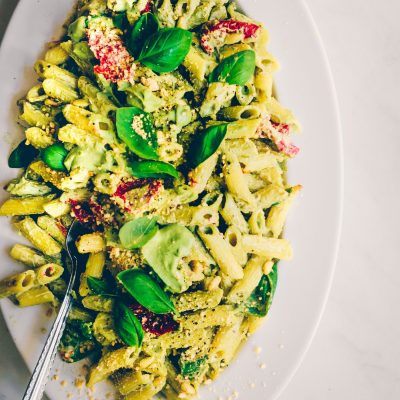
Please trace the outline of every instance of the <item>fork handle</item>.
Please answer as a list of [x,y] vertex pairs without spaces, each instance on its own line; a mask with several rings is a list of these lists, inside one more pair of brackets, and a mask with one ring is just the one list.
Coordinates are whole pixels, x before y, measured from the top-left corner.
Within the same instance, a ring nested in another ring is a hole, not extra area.
[[73,300],[71,295],[67,294],[64,299],[57,316],[50,331],[42,352],[36,365],[25,393],[22,400],[41,400],[45,387],[47,381],[50,375],[51,370],[55,357],[60,340],[63,333],[68,315],[72,305]]

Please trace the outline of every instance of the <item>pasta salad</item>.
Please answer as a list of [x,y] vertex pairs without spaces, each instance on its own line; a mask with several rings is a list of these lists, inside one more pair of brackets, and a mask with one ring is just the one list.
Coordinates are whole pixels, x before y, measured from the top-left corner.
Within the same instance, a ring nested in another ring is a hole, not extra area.
[[81,235],[75,245],[86,261],[59,350],[62,359],[69,364],[90,357],[92,363],[87,381],[89,388],[109,378],[124,400],[147,400],[160,393],[169,399],[194,399],[201,385],[217,378],[233,359],[240,346],[261,324],[269,312],[277,284],[279,261],[292,259],[292,246],[282,235],[287,214],[301,187],[286,183],[286,162],[300,151],[291,141],[291,133],[301,129],[293,113],[280,104],[274,92],[273,77],[280,64],[267,50],[268,34],[264,26],[238,11],[235,3],[225,0],[80,0],[62,39],[53,43],[34,67],[40,80],[19,103],[26,137],[9,156],[9,167],[23,169],[22,174],[5,186],[11,197],[0,206],[0,216],[12,216],[13,225],[32,245],[14,244],[10,256],[26,266],[25,271],[0,280],[0,298],[10,298],[19,308],[48,303],[57,308],[62,300],[68,278],[66,271],[65,239],[72,222],[77,219],[89,232]]

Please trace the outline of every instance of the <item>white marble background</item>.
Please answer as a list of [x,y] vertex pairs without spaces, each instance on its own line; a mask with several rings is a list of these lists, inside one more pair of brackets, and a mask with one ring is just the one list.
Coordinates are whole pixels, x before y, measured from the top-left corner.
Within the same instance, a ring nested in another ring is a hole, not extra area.
[[[280,400],[400,400],[400,228],[399,200],[400,196],[400,103],[398,95],[400,91],[400,0],[307,0],[322,35],[332,67],[338,93],[343,125],[345,157],[345,199],[343,232],[337,271],[327,308],[312,346],[297,374],[282,396]],[[6,330],[3,319],[0,315],[0,378],[1,400],[18,400],[28,379],[27,372]],[[0,0],[0,39],[8,21],[17,0]]]

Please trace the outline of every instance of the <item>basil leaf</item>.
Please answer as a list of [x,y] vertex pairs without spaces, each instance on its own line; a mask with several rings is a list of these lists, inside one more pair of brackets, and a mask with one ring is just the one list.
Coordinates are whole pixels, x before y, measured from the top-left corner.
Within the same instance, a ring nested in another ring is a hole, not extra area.
[[127,44],[128,50],[137,58],[141,51],[147,38],[159,30],[159,24],[157,18],[151,13],[144,13],[139,19],[134,26],[130,34]]
[[117,279],[134,298],[143,306],[154,313],[159,314],[165,314],[175,312],[175,308],[169,297],[167,295],[156,282],[151,279],[146,273],[138,269],[131,269],[120,272],[117,276]]
[[247,301],[246,300],[245,306],[249,314],[257,316],[262,317],[266,316],[272,304],[273,299],[277,285],[278,275],[278,264],[276,263],[273,268],[269,275],[265,275],[261,278],[260,282]]
[[194,139],[190,146],[188,156],[189,164],[193,169],[205,161],[210,157],[217,151],[225,137],[227,132],[228,124],[222,124],[220,125],[212,126],[197,134]]
[[125,31],[129,26],[129,22],[127,18],[127,14],[124,12],[120,12],[122,13],[117,13],[117,14],[113,16],[113,23],[115,27],[123,31]]
[[57,143],[50,146],[46,148],[42,151],[41,156],[42,160],[51,168],[58,171],[64,171],[62,172],[68,171],[64,165],[64,161],[69,153],[62,144]]
[[149,114],[136,107],[124,107],[118,109],[116,113],[116,124],[118,137],[126,144],[131,151],[140,157],[146,159],[159,159],[158,155],[156,151],[157,145],[157,135]]
[[230,84],[245,85],[253,77],[256,65],[256,58],[254,50],[244,50],[226,58],[216,67],[209,77],[209,82],[225,82]]
[[143,329],[139,321],[131,310],[125,304],[120,301],[116,301],[114,307],[113,311],[114,317],[114,322],[116,331],[121,340],[128,346],[136,347],[140,347],[143,341],[144,335]]
[[183,361],[179,360],[180,370],[181,375],[185,378],[192,379],[193,379],[200,374],[202,368],[205,364],[207,360],[207,356],[206,356],[193,361]]
[[12,152],[9,157],[8,162],[8,166],[11,168],[25,168],[35,159],[39,152],[36,148],[31,145],[27,145],[24,139]]
[[158,161],[144,161],[140,162],[136,161],[132,161],[128,163],[129,170],[132,176],[138,178],[147,178],[164,179],[170,177],[177,179],[179,175],[178,171],[170,164]]
[[173,71],[181,64],[189,52],[192,40],[192,33],[186,30],[179,28],[166,28],[161,30],[160,30],[149,37],[144,44],[138,60],[145,65],[154,71],[160,73]]
[[130,221],[123,225],[119,232],[119,237],[123,247],[129,250],[140,248],[146,244],[158,231],[157,220],[156,218],[151,218],[143,217],[132,221]]
[[87,283],[89,288],[93,294],[97,295],[116,296],[114,288],[110,285],[110,283],[104,280],[90,276],[88,276],[87,279]]

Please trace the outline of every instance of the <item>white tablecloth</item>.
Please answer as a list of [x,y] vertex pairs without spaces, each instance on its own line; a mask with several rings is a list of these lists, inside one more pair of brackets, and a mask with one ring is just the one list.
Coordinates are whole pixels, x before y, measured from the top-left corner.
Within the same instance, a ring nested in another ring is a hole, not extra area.
[[[396,400],[400,398],[400,269],[398,253],[400,246],[399,226],[400,172],[399,164],[400,134],[400,102],[398,96],[400,89],[400,0],[307,0],[319,27],[330,59],[337,88],[342,116],[345,151],[345,200],[343,234],[337,271],[327,308],[312,346],[297,374],[282,396],[280,400]],[[28,375],[0,316],[0,400],[16,400],[20,398]],[[0,38],[8,20],[16,0],[0,0]],[[242,399],[252,400],[243,394]]]

